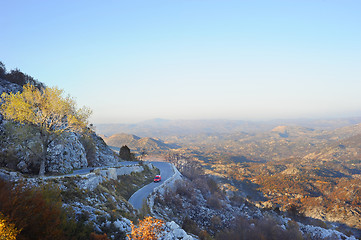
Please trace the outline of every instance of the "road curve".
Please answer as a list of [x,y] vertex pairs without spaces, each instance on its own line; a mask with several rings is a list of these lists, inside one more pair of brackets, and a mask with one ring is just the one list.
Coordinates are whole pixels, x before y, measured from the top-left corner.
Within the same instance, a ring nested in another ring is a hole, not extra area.
[[160,170],[161,178],[162,176],[162,181],[157,183],[153,182],[147,185],[140,189],[132,195],[128,201],[128,202],[132,204],[134,208],[139,209],[137,210],[141,209],[143,203],[143,199],[146,199],[149,195],[154,189],[154,188],[158,186],[174,175],[173,169],[170,163],[162,162],[151,162],[152,164]]

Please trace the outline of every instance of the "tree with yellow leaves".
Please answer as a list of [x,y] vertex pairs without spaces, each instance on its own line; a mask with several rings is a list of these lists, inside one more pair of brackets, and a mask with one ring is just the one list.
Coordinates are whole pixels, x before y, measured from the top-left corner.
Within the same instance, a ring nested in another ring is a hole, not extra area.
[[39,175],[42,176],[45,174],[45,167],[48,148],[52,142],[66,132],[75,132],[80,131],[87,126],[89,117],[92,112],[87,108],[77,109],[75,101],[70,96],[63,97],[63,90],[56,87],[47,87],[42,89],[41,90],[30,84],[28,84],[23,87],[23,92],[11,93],[3,93],[1,96],[1,101],[0,112],[5,118],[21,125],[26,125],[36,132],[35,136],[39,137],[40,149],[41,150],[35,151],[29,148],[40,160]]
[[162,235],[162,231],[164,230],[164,223],[162,220],[154,218],[149,216],[150,217],[147,217],[142,220],[140,220],[138,226],[136,226],[132,223],[131,225],[132,231],[131,235],[127,235],[128,238],[132,240],[155,240],[159,239]]
[[10,223],[9,222],[7,218],[1,213],[0,214],[0,240],[16,240],[16,238],[20,231],[16,228],[14,224]]

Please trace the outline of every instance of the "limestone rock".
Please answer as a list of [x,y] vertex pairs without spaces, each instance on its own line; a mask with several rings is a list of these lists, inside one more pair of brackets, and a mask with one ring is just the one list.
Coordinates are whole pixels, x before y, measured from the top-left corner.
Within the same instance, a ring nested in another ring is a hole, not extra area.
[[47,172],[65,173],[69,172],[73,169],[85,167],[88,165],[84,148],[80,142],[76,134],[70,132],[64,141],[59,141],[51,144],[49,148],[48,154],[47,165]]
[[108,147],[101,137],[98,136],[94,133],[93,132],[92,137],[95,143],[96,149],[95,159],[94,159],[90,165],[91,166],[113,166],[117,164],[118,163],[118,159],[115,155],[113,151]]
[[165,240],[171,240],[175,239],[184,240],[191,240],[195,239],[193,236],[189,235],[177,224],[173,221],[169,222],[168,221],[165,225],[164,234],[162,238],[160,239]]

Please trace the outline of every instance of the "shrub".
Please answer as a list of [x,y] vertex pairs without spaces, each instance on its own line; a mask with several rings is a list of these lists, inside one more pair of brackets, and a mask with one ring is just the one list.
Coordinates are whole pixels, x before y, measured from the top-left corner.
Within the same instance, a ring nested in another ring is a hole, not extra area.
[[197,235],[199,234],[201,230],[200,229],[197,224],[197,223],[187,216],[186,217],[183,221],[182,228],[183,229],[187,232]]
[[46,86],[42,83],[36,80],[32,77],[26,74],[25,74],[18,69],[12,70],[9,72],[8,73],[5,66],[0,60],[0,78],[4,79],[8,81],[19,85],[22,86],[28,83],[34,86],[39,89],[41,89],[45,87]]
[[20,231],[15,227],[15,224],[9,222],[8,218],[6,217],[0,212],[0,240],[16,240],[16,238]]
[[194,185],[195,183],[196,188],[200,190],[203,196],[207,195],[208,193],[209,195],[210,190],[206,180],[203,176],[202,178],[198,178],[193,181]]
[[304,215],[304,214],[301,209],[302,207],[302,206],[297,204],[291,203],[293,204],[288,205],[286,209],[287,209],[287,212],[290,216],[294,217],[298,216],[299,217],[303,217]]
[[130,150],[128,146],[125,145],[121,147],[119,153],[119,157],[124,160],[129,161],[133,160],[131,158],[131,154]]
[[216,215],[213,215],[211,219],[211,229],[214,231],[218,231],[216,230],[220,229],[222,221],[220,217]]
[[44,192],[39,189],[30,189],[21,184],[12,189],[10,184],[1,181],[0,184],[1,199],[0,207],[0,211],[9,216],[12,222],[14,222],[17,227],[22,230],[17,239],[64,239],[64,234],[61,225],[61,199],[55,199],[59,196],[55,193],[52,197],[51,194],[47,194],[44,188]]
[[207,200],[207,205],[212,208],[215,209],[220,209],[222,208],[222,204],[220,200],[219,199],[220,197],[218,193],[213,193],[215,194],[211,194],[209,198]]
[[56,187],[48,185],[37,188],[30,188],[20,183],[15,187],[11,184],[0,179],[0,211],[7,216],[11,222],[15,224],[16,228],[21,230],[17,238],[19,240],[28,240],[37,239],[50,240],[65,239],[88,240],[93,227],[82,222],[76,220],[73,213],[62,208],[62,203],[59,189]]
[[207,182],[207,186],[208,184],[209,189],[211,192],[212,193],[216,192],[220,192],[220,190],[216,181],[213,179],[209,177],[208,176]]
[[190,199],[194,196],[194,188],[190,182],[186,181],[177,181],[176,184],[176,193],[182,196],[186,197]]
[[147,217],[140,221],[139,222],[138,226],[136,226],[132,223],[131,225],[132,231],[130,235],[127,235],[128,238],[134,240],[155,240],[159,239],[162,235],[162,232],[164,228],[164,222],[161,220],[151,217]]
[[206,230],[202,230],[199,234],[198,236],[200,239],[201,240],[211,240],[213,239],[210,235]]
[[235,196],[230,197],[231,205],[234,206],[238,206],[238,207],[242,205],[244,203],[245,203],[244,197],[243,199],[242,197],[238,195],[233,195]]
[[154,203],[157,204],[161,205],[165,204],[164,197],[158,193],[157,193],[154,199]]
[[182,201],[176,193],[168,189],[166,189],[163,195],[163,201],[160,202],[162,202],[169,207],[180,206],[182,206]]

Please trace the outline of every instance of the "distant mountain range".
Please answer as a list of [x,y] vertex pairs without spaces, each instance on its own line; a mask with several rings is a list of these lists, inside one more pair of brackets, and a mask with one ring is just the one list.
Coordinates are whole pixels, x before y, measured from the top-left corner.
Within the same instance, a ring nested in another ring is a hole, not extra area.
[[[145,151],[149,153],[164,153],[175,148],[184,153],[197,152],[201,155],[211,157],[237,159],[240,157],[255,161],[266,161],[279,160],[294,157],[301,158],[308,154],[321,151],[332,146],[343,140],[361,133],[361,124],[355,124],[361,122],[361,119],[353,118],[351,119],[315,120],[299,120],[299,125],[295,125],[296,120],[292,120],[287,124],[276,125],[276,123],[285,123],[288,121],[253,122],[218,120],[187,120],[181,121],[156,119],[154,120],[131,125],[119,124],[108,124],[96,126],[98,132],[103,134],[116,132],[116,134],[104,135],[104,139],[107,144],[114,149],[118,151],[121,146],[126,145],[133,151],[138,152]],[[119,134],[118,130],[123,130],[124,132]],[[138,136],[146,136],[143,138]]]
[[278,126],[297,126],[314,129],[333,130],[339,128],[356,124],[361,122],[361,117],[355,118],[325,119],[308,119],[286,120],[260,121],[223,120],[177,120],[155,119],[134,124],[96,124],[96,132],[103,135],[110,136],[114,134],[121,133],[134,134],[138,136],[162,138],[172,136],[180,136],[201,134],[228,133],[242,132],[255,133],[269,131]]

